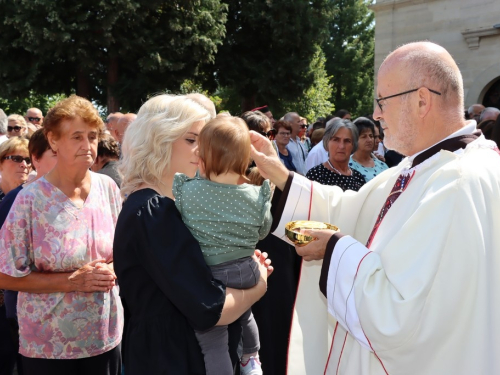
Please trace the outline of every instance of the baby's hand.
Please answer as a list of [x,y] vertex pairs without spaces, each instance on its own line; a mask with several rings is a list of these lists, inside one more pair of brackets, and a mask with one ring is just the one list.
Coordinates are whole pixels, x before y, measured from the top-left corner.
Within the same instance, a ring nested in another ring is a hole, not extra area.
[[259,265],[261,276],[265,275],[265,279],[267,280],[267,277],[271,275],[274,270],[273,266],[271,266],[271,261],[272,260],[268,259],[268,254],[264,252],[264,253],[259,250],[255,250],[254,258],[255,260]]

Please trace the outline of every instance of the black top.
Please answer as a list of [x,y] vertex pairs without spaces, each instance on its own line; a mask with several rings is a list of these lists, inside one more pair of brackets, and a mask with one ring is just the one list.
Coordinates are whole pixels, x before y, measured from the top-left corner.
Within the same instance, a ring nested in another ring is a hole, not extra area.
[[296,168],[293,162],[292,154],[289,151],[288,155],[285,155],[278,151],[280,159],[282,160],[286,168],[291,171],[296,171]]
[[130,319],[127,330],[127,339],[125,343],[125,367],[128,375],[142,374],[170,374],[174,375],[195,374],[205,374],[204,361],[193,329],[205,330],[215,325],[220,317],[225,299],[225,288],[221,282],[212,278],[211,271],[205,262],[199,245],[183,223],[174,203],[170,198],[160,196],[152,189],[143,189],[131,194],[125,202],[117,222],[114,241],[114,267],[120,287],[120,293],[130,311]]
[[321,184],[326,185],[339,186],[343,190],[349,190],[358,191],[366,182],[362,174],[359,172],[351,168],[352,174],[351,176],[342,175],[328,169],[322,164],[319,164],[311,169],[307,172],[306,177],[311,180],[319,182]]
[[2,227],[15,200],[19,192],[23,189],[23,185],[21,185],[16,188],[10,191],[7,195],[3,195],[0,199],[0,228]]
[[[23,189],[23,185],[20,186],[12,190],[6,195],[3,198],[0,203],[0,228],[2,227],[19,192]],[[6,309],[6,318],[17,318],[17,300],[18,292],[14,291],[4,290],[4,298]]]

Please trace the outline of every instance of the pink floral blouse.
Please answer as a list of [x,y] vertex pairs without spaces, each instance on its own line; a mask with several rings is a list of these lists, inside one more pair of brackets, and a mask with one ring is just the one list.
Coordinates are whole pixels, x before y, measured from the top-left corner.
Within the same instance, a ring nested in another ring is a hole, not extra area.
[[[76,207],[68,197],[44,178],[38,180],[25,187],[17,197],[0,232],[0,272],[15,277],[27,276],[31,271],[44,272],[71,272],[96,259],[103,258],[109,262],[113,260],[113,243],[116,221],[121,208],[121,200],[119,190],[114,181],[107,176],[91,172],[91,190],[82,208]],[[30,358],[73,359],[95,356],[111,350],[120,343],[123,329],[123,310],[116,285],[110,292],[83,293],[79,292],[41,294],[19,293],[17,309],[20,331],[20,354]]]

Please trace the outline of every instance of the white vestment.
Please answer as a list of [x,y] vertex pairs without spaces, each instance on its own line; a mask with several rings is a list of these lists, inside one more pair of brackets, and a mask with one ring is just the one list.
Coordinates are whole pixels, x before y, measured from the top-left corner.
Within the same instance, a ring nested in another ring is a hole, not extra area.
[[[383,172],[356,192],[310,182],[302,176],[294,175],[285,207],[275,234],[284,239],[284,225],[290,221],[307,219],[331,223],[339,227],[344,236],[335,245],[328,270],[327,301],[318,288],[322,261],[303,262],[292,326],[288,364],[288,375],[344,374],[349,375],[393,375],[500,374],[500,276],[500,157],[493,142],[487,141],[482,136],[462,149],[452,152],[442,150],[410,170],[411,162],[407,157],[397,166]],[[384,218],[369,249],[365,247],[380,211],[400,173],[404,171],[415,174],[406,189],[395,202]]]

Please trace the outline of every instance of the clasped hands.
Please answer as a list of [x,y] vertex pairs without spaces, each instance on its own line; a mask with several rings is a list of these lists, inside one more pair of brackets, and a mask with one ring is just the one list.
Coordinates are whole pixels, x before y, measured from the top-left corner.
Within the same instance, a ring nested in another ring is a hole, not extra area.
[[106,263],[106,259],[98,259],[88,263],[71,274],[68,279],[75,291],[84,292],[109,292],[115,285],[116,276],[113,267],[113,263]]

